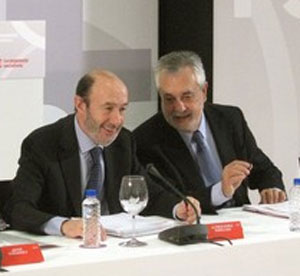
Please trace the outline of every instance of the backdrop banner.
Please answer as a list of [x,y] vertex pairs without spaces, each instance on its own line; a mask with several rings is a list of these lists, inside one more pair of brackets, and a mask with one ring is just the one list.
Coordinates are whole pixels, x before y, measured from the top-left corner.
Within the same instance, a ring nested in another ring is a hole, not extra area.
[[0,21],[0,79],[15,78],[44,78],[45,74],[45,21]]

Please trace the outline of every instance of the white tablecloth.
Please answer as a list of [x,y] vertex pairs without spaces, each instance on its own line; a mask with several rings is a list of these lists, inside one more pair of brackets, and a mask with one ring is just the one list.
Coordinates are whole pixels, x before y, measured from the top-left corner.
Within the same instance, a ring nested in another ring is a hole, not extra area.
[[196,273],[196,275],[222,275],[256,275],[299,275],[300,233],[291,233],[288,229],[288,220],[243,211],[239,208],[235,209],[225,209],[220,211],[218,216],[203,216],[201,222],[206,223],[229,221],[240,221],[244,231],[244,239],[233,240],[233,247],[225,242],[223,247],[210,244],[200,244],[184,246],[177,246],[158,240],[157,235],[142,237],[140,239],[147,242],[148,246],[137,248],[125,248],[118,245],[122,239],[109,237],[105,243],[107,247],[98,249],[84,249],[80,247],[81,241],[67,238],[50,236],[36,236],[14,231],[6,232],[9,234],[29,238],[36,241],[59,245],[60,247],[42,250],[45,261],[40,263],[6,267],[12,275],[56,275],[86,276],[88,272],[99,275],[144,275],[173,275],[183,275],[189,273]]

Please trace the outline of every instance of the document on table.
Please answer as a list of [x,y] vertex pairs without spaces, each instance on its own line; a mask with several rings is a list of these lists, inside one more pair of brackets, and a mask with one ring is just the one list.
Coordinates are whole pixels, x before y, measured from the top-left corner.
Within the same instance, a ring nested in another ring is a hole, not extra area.
[[[136,236],[142,236],[156,234],[164,230],[172,227],[182,223],[173,220],[157,216],[149,216],[145,217],[141,216],[135,216],[135,222]],[[101,222],[106,230],[108,235],[125,238],[131,237],[133,228],[132,227],[132,218],[129,214],[123,213],[113,214],[115,215],[101,216]]]
[[286,202],[272,204],[268,204],[250,205],[244,205],[243,208],[244,211],[249,211],[263,214],[273,216],[284,218],[289,218],[289,203],[288,201],[284,201]]
[[27,244],[36,243],[38,242],[34,240],[29,238],[21,237],[20,237],[16,235],[3,232],[0,232],[0,246],[4,246],[20,244]]
[[39,245],[41,249],[46,249],[50,248],[59,247],[59,245],[42,242],[39,241],[34,238],[34,236],[32,236],[32,238],[21,236],[20,237],[17,233],[13,233],[10,231],[2,231],[4,232],[0,232],[0,247],[5,246],[15,245],[24,244],[37,244]]

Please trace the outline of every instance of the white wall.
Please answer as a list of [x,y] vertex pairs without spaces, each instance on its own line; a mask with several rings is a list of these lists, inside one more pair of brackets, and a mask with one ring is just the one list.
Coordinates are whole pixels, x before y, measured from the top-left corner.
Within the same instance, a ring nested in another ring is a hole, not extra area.
[[0,127],[1,138],[0,149],[0,179],[11,179],[14,175],[17,168],[17,162],[19,155],[21,142],[26,135],[34,129],[41,126],[43,118],[43,79],[20,79],[18,80],[0,80],[0,116],[1,120]]
[[[158,56],[158,0],[131,0],[127,1],[121,0],[83,0],[83,21],[91,26],[108,34],[117,42],[107,42],[103,40],[98,40],[94,37],[90,36],[87,32],[84,32],[83,45],[83,50],[87,51],[92,50],[104,50],[141,49],[151,49],[151,60],[152,68],[156,64]],[[130,102],[128,110],[126,112],[126,117],[125,126],[131,130],[151,116],[157,111],[157,95],[152,74],[151,87],[151,101],[146,101]]]
[[259,145],[283,172],[285,185],[289,189],[293,177],[298,176],[297,159],[300,151],[299,140],[299,99],[300,80],[299,76],[300,48],[300,1],[254,0],[216,0],[214,6],[214,102],[236,105],[242,108]]

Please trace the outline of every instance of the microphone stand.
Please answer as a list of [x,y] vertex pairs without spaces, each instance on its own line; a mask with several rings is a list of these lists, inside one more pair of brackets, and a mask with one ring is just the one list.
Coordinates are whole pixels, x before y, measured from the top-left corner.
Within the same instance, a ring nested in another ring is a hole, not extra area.
[[160,173],[153,164],[148,164],[146,168],[148,173],[153,176],[160,180],[178,196],[187,204],[191,205],[196,215],[196,220],[197,224],[191,225],[187,225],[177,226],[163,231],[159,233],[159,239],[175,244],[179,245],[192,244],[202,242],[208,242],[207,237],[208,231],[206,225],[200,224],[200,218],[198,214],[197,210],[194,204],[183,194],[169,181],[164,177]]

